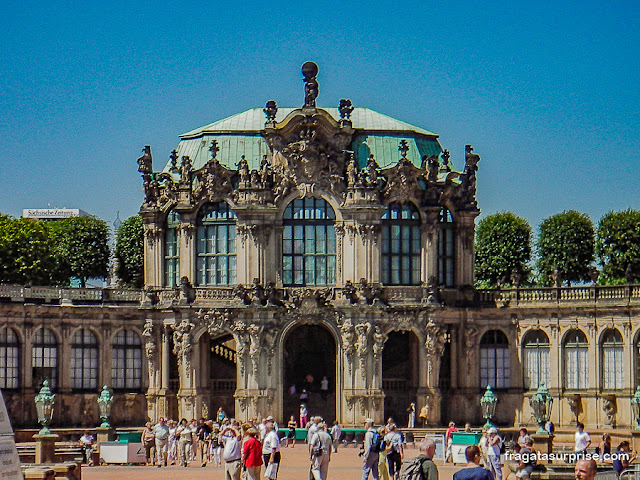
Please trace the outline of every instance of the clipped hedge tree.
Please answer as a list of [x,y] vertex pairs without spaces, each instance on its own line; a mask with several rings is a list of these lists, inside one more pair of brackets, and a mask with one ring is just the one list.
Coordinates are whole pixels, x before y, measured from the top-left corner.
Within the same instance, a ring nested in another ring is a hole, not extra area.
[[530,272],[531,246],[531,227],[527,221],[511,212],[500,212],[485,217],[480,221],[476,230],[475,261],[475,277],[478,286],[494,287],[503,279],[509,282],[513,273],[517,272],[520,276],[520,283],[526,283]]
[[602,217],[597,228],[596,252],[602,267],[601,282],[606,284],[619,283],[626,281],[636,282],[640,280],[640,210],[629,209],[616,212],[611,211]]
[[143,276],[144,254],[144,241],[143,220],[139,215],[135,215],[124,221],[118,229],[116,235],[116,241],[115,254],[118,261],[118,266],[116,270],[116,274],[120,279],[124,286],[135,288],[142,288],[144,280]]
[[552,285],[552,275],[557,268],[562,280],[569,285],[573,282],[590,281],[591,277],[591,265],[594,260],[594,228],[593,223],[587,215],[573,210],[568,210],[544,219],[540,225],[537,243],[537,253],[538,257],[537,266],[539,277],[544,285]]

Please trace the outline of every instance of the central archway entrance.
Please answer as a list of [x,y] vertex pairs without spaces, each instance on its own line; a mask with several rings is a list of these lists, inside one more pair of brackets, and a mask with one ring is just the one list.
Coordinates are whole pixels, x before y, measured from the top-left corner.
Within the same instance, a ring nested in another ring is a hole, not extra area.
[[406,427],[408,418],[407,410],[411,402],[416,402],[419,366],[415,359],[419,358],[418,353],[418,339],[412,331],[394,331],[389,333],[388,338],[384,345],[382,356],[382,383],[385,396],[384,405],[385,420],[391,416],[399,426]]
[[[335,420],[336,410],[336,342],[330,331],[321,325],[300,325],[292,329],[287,335],[284,342],[284,381],[283,422],[286,423],[291,415],[298,420],[301,403],[306,403],[310,415],[320,415],[327,421]],[[322,390],[324,376],[328,383],[328,389]],[[304,399],[303,391],[306,391],[308,398]]]
[[209,418],[215,418],[218,408],[222,408],[228,418],[235,417],[235,406],[234,393],[236,389],[237,367],[236,346],[234,338],[231,334],[211,338],[208,333],[204,333],[201,338],[201,351],[208,353],[201,357],[203,377],[200,383],[208,393],[209,399],[207,407]]

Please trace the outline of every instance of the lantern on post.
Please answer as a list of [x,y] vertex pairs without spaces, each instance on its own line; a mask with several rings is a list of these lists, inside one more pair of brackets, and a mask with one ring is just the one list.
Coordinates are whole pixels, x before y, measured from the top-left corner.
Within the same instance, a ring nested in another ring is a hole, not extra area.
[[111,428],[109,421],[108,422],[113,401],[113,397],[111,394],[107,385],[104,385],[100,395],[97,400],[99,410],[100,418],[103,421],[99,428]]
[[537,391],[530,399],[530,405],[533,411],[534,417],[538,425],[537,435],[543,435],[548,434],[545,428],[546,423],[550,418],[553,400],[553,399],[548,393],[548,389],[541,383]]
[[483,417],[486,421],[484,428],[488,429],[495,426],[490,422],[495,413],[496,406],[498,399],[493,393],[490,386],[488,385],[480,401],[481,407],[483,413]]
[[635,430],[640,430],[640,384],[637,388],[635,393],[631,400],[632,411],[636,424]]
[[42,428],[37,435],[51,435],[51,432],[48,427],[51,424],[54,410],[55,399],[55,395],[51,393],[48,380],[44,380],[42,388],[34,400],[36,407],[38,421],[42,426]]

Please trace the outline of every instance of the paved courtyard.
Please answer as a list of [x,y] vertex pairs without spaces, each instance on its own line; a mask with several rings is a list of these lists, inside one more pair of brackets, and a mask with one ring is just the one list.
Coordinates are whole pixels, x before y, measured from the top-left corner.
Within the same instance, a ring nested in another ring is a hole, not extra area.
[[[98,467],[83,468],[83,479],[87,480],[110,479],[125,479],[134,478],[138,480],[148,479],[159,480],[174,480],[175,478],[220,480],[224,479],[223,468],[208,466],[203,468],[198,465],[186,468],[175,466],[164,468],[137,466],[122,466],[110,465]],[[309,468],[309,457],[305,445],[298,445],[294,448],[282,448],[282,454],[283,458],[278,480],[307,480]],[[359,449],[349,447],[345,448],[340,447],[337,454],[333,454],[329,470],[329,478],[343,480],[359,480],[361,475],[361,460],[358,456]],[[452,476],[461,466],[444,465],[438,464],[441,480],[450,480]],[[406,461],[418,455],[418,450],[409,446]]]

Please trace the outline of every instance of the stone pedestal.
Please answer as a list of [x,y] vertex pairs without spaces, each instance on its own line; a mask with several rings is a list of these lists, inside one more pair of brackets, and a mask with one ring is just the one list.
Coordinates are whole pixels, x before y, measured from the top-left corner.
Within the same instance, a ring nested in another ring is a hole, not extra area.
[[[549,459],[552,452],[554,435],[546,434],[532,434],[531,436],[534,441],[534,448],[542,454],[548,454]],[[551,464],[551,459],[546,462]]]
[[43,435],[37,434],[32,437],[36,440],[35,461],[36,464],[50,464],[55,462],[54,458],[55,456],[55,443],[59,436],[55,434],[49,434]]
[[115,435],[115,429],[109,428],[98,427],[96,430],[96,442],[99,446],[102,442],[115,441],[116,436]]
[[632,450],[636,452],[640,451],[640,430],[633,429],[631,430],[632,442]]

